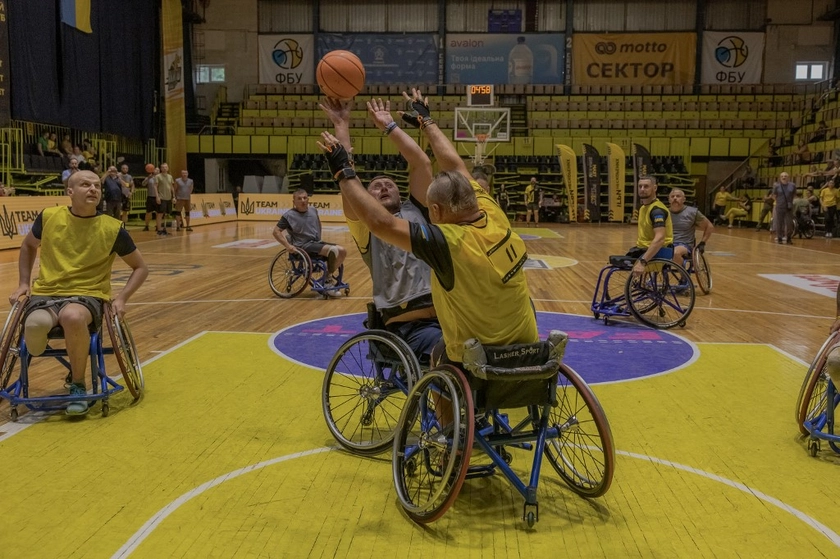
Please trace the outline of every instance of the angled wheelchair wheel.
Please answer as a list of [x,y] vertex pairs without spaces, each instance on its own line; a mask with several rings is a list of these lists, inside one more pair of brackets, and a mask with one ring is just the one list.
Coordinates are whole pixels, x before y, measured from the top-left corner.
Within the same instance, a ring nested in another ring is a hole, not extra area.
[[557,437],[547,440],[545,444],[545,456],[558,474],[575,492],[585,497],[597,497],[602,495],[610,488],[615,466],[614,445],[609,424],[598,399],[585,382],[574,370],[565,365],[561,365],[556,392],[557,404],[551,408],[548,427],[558,429]]
[[815,231],[815,222],[811,219],[806,219],[802,224],[802,232],[805,238],[810,239],[814,237]]
[[828,357],[834,347],[840,343],[840,332],[835,332],[828,337],[816,355],[806,374],[797,399],[796,408],[796,421],[801,434],[808,435],[808,430],[803,426],[806,420],[813,422],[817,418],[826,411],[826,392],[829,375],[826,366]]
[[474,412],[471,390],[462,372],[451,366],[445,365],[429,371],[417,382],[409,394],[401,414],[392,457],[393,476],[398,498],[407,515],[417,523],[430,523],[441,517],[456,499],[467,473],[474,436]]
[[123,382],[136,403],[142,396],[145,386],[145,382],[136,346],[133,337],[126,321],[112,312],[110,305],[105,305],[104,316],[113,350],[122,374]]
[[697,280],[697,284],[705,295],[712,291],[712,280],[710,268],[704,253],[698,250],[694,250],[692,254],[692,266],[693,272]]
[[346,341],[338,350],[327,368],[322,391],[322,408],[328,429],[339,444],[350,452],[361,455],[373,455],[385,451],[392,445],[400,414],[405,402],[405,397],[420,375],[419,364],[406,342],[390,332],[382,330],[370,330],[354,336]]
[[666,329],[679,325],[684,326],[688,317],[693,309],[695,301],[695,289],[690,277],[684,268],[669,260],[659,259],[652,259],[647,265],[644,273],[639,276],[632,276],[626,285],[625,295],[631,313],[641,322],[655,328]]
[[283,249],[273,259],[268,272],[269,285],[274,293],[282,298],[292,298],[301,293],[309,284],[312,271],[312,261],[305,251],[293,247],[293,252]]
[[22,329],[23,326],[22,321],[24,311],[29,297],[19,300],[13,305],[8,314],[0,336],[0,388],[6,389],[10,380],[18,360]]

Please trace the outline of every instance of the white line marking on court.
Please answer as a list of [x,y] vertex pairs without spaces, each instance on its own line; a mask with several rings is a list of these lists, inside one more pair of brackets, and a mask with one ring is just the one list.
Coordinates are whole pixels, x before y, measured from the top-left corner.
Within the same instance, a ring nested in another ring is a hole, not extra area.
[[275,458],[235,470],[209,481],[182,495],[162,508],[143,525],[111,558],[119,558],[127,557],[169,516],[184,504],[193,498],[218,485],[246,474],[272,465],[298,458],[335,450],[333,447],[322,447],[310,450]]
[[[335,450],[335,447],[322,447],[275,458],[238,469],[209,481],[185,493],[162,508],[137,530],[121,548],[112,555],[112,559],[127,557],[142,544],[161,523],[183,505],[195,497],[225,482],[266,467],[299,458]],[[840,536],[821,522],[776,498],[736,481],[679,463],[650,456],[616,449],[615,454],[674,468],[715,481],[753,496],[790,514],[830,540],[836,547],[840,547]]]

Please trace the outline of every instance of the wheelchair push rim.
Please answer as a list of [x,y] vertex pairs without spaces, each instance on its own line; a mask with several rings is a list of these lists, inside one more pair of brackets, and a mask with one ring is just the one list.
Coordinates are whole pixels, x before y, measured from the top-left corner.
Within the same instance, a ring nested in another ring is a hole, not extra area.
[[273,259],[268,272],[269,285],[274,293],[281,298],[292,298],[301,293],[309,284],[312,271],[312,263],[308,253],[296,247],[292,247],[296,254],[290,254],[287,249],[281,250]]
[[557,430],[557,436],[545,441],[545,457],[557,473],[575,492],[584,497],[597,497],[603,495],[610,488],[615,466],[614,444],[609,423],[598,399],[585,382],[572,368],[562,364],[556,390],[557,402],[550,410],[548,428]]
[[30,297],[26,297],[16,301],[7,316],[0,338],[0,389],[6,390],[12,373],[17,362],[23,324],[22,323],[22,316]]
[[401,414],[392,457],[393,476],[398,498],[406,514],[417,523],[430,523],[441,517],[455,501],[466,477],[474,438],[474,410],[471,390],[462,372],[453,367],[446,365],[429,371],[423,375],[408,395],[406,404]]
[[685,326],[686,321],[693,309],[696,295],[693,282],[685,269],[669,260],[659,259],[652,259],[647,265],[644,273],[638,276],[632,276],[626,285],[625,294],[628,306],[633,316],[642,323],[658,329],[668,329],[677,326]]
[[322,409],[329,431],[341,446],[354,454],[363,455],[375,455],[391,448],[406,395],[420,376],[419,364],[406,342],[390,332],[382,330],[370,330],[356,335],[347,340],[338,350],[327,367],[322,390]]
[[835,332],[830,335],[817,353],[808,370],[801,386],[796,405],[796,419],[799,430],[802,435],[808,435],[809,431],[804,426],[805,421],[813,422],[817,417],[826,411],[827,399],[826,393],[828,381],[828,374],[826,367],[828,356],[836,345],[840,343],[840,332]]
[[697,283],[701,290],[705,294],[709,294],[712,289],[712,279],[709,265],[704,253],[698,250],[694,250],[692,254],[692,265],[694,274],[697,280]]
[[126,321],[118,317],[112,310],[110,304],[105,304],[105,320],[115,356],[122,374],[123,381],[136,403],[144,394],[145,382],[135,342],[128,325]]

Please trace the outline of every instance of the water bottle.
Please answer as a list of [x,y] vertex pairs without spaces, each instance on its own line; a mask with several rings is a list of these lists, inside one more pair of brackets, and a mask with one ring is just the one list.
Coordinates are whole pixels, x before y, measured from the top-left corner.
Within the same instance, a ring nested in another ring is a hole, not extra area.
[[508,61],[508,84],[531,84],[533,75],[533,54],[531,50],[525,43],[525,37],[521,36],[517,38],[517,44],[510,50]]

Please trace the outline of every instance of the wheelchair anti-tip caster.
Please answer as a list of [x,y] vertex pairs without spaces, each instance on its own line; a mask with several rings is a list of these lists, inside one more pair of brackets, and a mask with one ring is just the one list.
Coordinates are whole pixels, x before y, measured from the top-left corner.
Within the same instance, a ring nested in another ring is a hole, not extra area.
[[12,407],[10,413],[10,418],[12,422],[17,422],[19,417],[17,407]]
[[816,457],[820,449],[820,441],[817,439],[813,439],[809,441],[809,453],[811,457]]
[[103,401],[102,406],[102,417],[108,417],[108,416],[110,412],[110,407],[108,403]]

